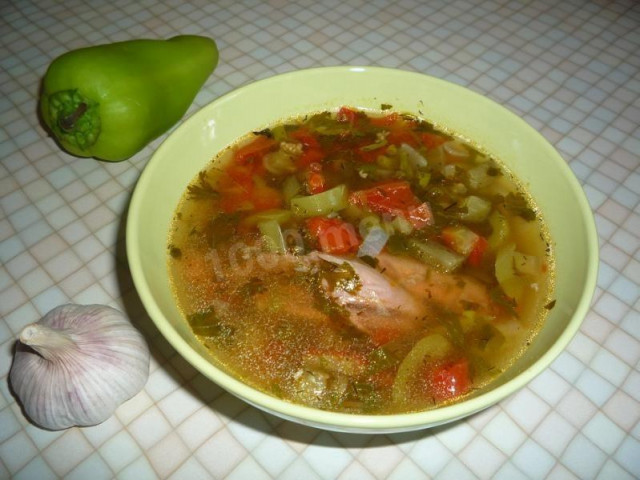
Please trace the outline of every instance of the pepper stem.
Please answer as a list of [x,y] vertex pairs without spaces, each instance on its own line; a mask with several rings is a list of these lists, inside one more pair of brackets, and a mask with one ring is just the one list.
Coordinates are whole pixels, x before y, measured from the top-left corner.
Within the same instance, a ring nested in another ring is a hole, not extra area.
[[48,361],[53,361],[62,357],[66,356],[69,350],[76,345],[68,333],[63,330],[54,329],[38,323],[33,323],[26,326],[21,332],[19,338],[20,342],[30,347]]
[[90,98],[83,95],[75,89],[58,91],[42,97],[43,113],[44,119],[54,135],[66,148],[72,148],[72,153],[76,150],[89,152],[90,148],[97,142],[101,131],[101,120],[99,108],[99,104]]
[[77,106],[75,110],[70,114],[59,118],[58,123],[59,127],[64,131],[70,132],[74,128],[76,123],[88,109],[88,105],[84,102],[80,102]]

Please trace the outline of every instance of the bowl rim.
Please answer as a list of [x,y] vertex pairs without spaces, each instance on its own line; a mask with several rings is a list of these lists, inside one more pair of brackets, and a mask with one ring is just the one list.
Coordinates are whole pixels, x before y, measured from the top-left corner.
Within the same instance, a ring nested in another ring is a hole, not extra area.
[[[335,431],[359,433],[388,433],[424,429],[461,419],[495,404],[518,391],[546,369],[562,352],[577,332],[590,307],[596,286],[599,258],[598,238],[593,214],[583,189],[567,163],[547,140],[524,120],[502,105],[466,87],[435,77],[412,71],[393,68],[345,65],[341,66],[308,68],[275,75],[246,84],[219,97],[200,108],[176,127],[159,146],[145,166],[134,189],[126,222],[126,249],[133,282],[145,309],[160,332],[173,348],[202,374],[230,393],[256,407],[295,422]],[[242,96],[246,91],[282,81],[302,80],[309,75],[351,74],[396,75],[418,77],[454,90],[463,90],[480,102],[490,103],[493,109],[497,108],[521,129],[525,129],[554,156],[558,167],[578,202],[577,206],[587,233],[586,244],[587,257],[586,274],[582,291],[565,329],[536,361],[513,378],[490,390],[461,402],[423,411],[398,414],[365,415],[328,411],[296,404],[275,397],[255,389],[219,369],[193,349],[170,324],[154,300],[143,273],[140,252],[136,247],[139,243],[139,232],[135,227],[140,221],[140,206],[146,186],[156,165],[161,162],[165,150],[193,125],[197,124],[208,111],[236,96]]]

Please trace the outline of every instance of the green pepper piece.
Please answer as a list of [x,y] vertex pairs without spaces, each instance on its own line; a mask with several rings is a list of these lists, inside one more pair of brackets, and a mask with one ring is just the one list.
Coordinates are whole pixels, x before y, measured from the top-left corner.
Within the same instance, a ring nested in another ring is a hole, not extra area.
[[153,140],[167,131],[182,118],[202,86],[218,64],[217,44],[210,38],[192,35],[184,35],[165,40],[142,39],[88,47],[70,51],[55,59],[50,65],[43,80],[40,101],[40,111],[44,122],[61,147],[73,155],[112,161],[120,161],[131,157]]

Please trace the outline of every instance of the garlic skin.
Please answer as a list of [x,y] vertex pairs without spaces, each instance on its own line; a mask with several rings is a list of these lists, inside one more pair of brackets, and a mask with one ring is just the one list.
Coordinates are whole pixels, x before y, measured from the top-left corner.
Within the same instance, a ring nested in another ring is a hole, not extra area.
[[108,419],[120,404],[134,396],[144,387],[149,375],[150,352],[143,337],[120,311],[104,305],[81,305],[69,304],[54,308],[39,321],[26,326],[21,332],[10,373],[11,386],[22,403],[25,412],[35,424],[50,430],[59,430],[71,427],[96,425]]

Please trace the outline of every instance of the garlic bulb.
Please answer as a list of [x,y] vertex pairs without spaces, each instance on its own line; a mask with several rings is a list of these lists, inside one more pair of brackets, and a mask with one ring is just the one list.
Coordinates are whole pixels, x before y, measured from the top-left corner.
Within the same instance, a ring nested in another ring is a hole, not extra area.
[[86,426],[98,424],[109,418],[118,406],[139,392],[148,380],[150,355],[148,347],[143,337],[118,310],[102,305],[79,305],[69,304],[54,308],[39,321],[26,326],[21,332],[10,374],[12,388],[22,403],[25,413],[37,424],[47,429],[58,430],[76,426]]

